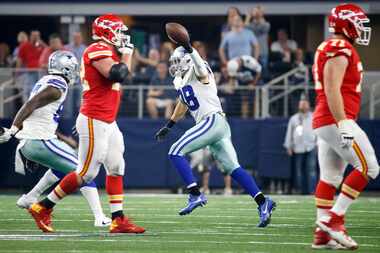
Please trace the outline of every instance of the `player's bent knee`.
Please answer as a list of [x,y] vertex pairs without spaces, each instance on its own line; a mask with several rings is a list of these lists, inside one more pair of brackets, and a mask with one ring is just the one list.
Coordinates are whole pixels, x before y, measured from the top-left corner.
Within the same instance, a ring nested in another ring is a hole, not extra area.
[[320,178],[323,181],[337,188],[339,187],[343,180],[343,175],[337,175],[331,176],[333,175],[327,175],[323,173],[321,173]]
[[379,165],[375,166],[373,166],[368,168],[368,173],[367,173],[370,178],[372,179],[376,179],[379,174]]
[[84,184],[86,184],[90,182],[95,179],[96,175],[96,174],[89,172],[85,173],[87,174],[82,175],[78,174],[80,175],[82,179]]

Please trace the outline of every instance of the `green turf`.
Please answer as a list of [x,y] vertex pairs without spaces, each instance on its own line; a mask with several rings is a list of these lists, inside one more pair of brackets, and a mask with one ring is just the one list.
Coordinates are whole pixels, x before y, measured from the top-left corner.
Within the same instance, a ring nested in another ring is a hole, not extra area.
[[[92,216],[84,199],[79,196],[68,197],[57,206],[54,213],[53,224],[57,232],[47,236],[37,230],[33,221],[25,210],[18,209],[15,205],[18,196],[12,195],[0,195],[0,252],[26,253],[33,252],[83,252],[94,253],[98,252],[113,253],[147,252],[152,253],[162,252],[169,253],[221,252],[280,253],[317,252],[310,249],[315,212],[312,197],[274,196],[278,204],[278,208],[274,213],[271,225],[264,229],[256,228],[258,218],[255,204],[246,196],[223,197],[219,196],[210,196],[208,205],[204,208],[197,209],[193,214],[183,217],[177,215],[178,209],[182,207],[186,200],[186,196],[180,195],[137,195],[127,196],[125,205],[127,213],[139,224],[145,226],[148,230],[145,235],[122,235],[112,236],[107,233],[107,229],[94,228]],[[358,252],[380,252],[380,198],[361,198],[354,205],[346,219],[347,228],[352,236],[360,245]],[[103,195],[103,203],[106,208],[106,199]]]

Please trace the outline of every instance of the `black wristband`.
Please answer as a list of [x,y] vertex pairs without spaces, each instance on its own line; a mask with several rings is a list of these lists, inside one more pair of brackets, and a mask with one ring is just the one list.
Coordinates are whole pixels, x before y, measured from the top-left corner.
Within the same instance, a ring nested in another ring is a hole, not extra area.
[[166,125],[167,128],[171,128],[177,123],[175,121],[171,120],[169,120]]
[[184,46],[184,48],[188,53],[192,53],[193,51],[193,47],[192,49],[191,44],[187,44],[189,45]]

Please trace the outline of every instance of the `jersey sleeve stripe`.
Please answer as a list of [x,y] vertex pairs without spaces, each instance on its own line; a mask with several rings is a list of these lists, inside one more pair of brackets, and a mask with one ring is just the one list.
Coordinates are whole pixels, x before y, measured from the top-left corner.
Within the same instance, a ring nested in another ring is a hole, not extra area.
[[60,80],[56,79],[50,79],[47,83],[51,85],[52,86],[65,90],[67,89],[67,84],[64,82]]
[[89,59],[93,59],[100,56],[112,56],[112,51],[106,50],[102,51],[98,51],[90,53],[88,53],[88,57]]

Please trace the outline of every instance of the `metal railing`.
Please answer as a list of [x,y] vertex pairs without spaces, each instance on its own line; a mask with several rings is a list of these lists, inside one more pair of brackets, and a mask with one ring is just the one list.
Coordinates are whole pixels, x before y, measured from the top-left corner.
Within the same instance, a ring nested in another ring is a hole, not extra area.
[[[282,75],[272,80],[266,84],[261,87],[261,113],[260,118],[266,118],[271,116],[270,109],[271,105],[281,100],[282,100],[282,115],[277,115],[287,117],[289,114],[289,98],[291,94],[303,88],[307,96],[311,89],[309,86],[309,72],[307,67],[297,67]],[[297,76],[301,75],[301,79],[300,77],[295,78],[296,74]]]
[[[296,112],[300,94],[305,93],[313,102],[314,88],[310,86],[309,71],[305,71],[304,67],[300,68],[296,68],[278,77],[263,85],[252,88],[245,86],[230,87],[226,85],[218,86],[219,93],[222,103],[227,115],[242,117],[243,116],[242,104],[247,98],[249,106],[248,118],[286,117]],[[28,90],[26,90],[25,77],[28,73],[37,73],[36,79],[45,73],[41,70],[13,69],[0,69],[0,117],[13,117],[18,108],[27,98]],[[173,85],[161,86],[140,85],[136,84],[122,87],[123,93],[120,115],[139,118],[150,117],[151,115],[147,107],[147,101],[149,89],[158,89],[169,93],[174,91]],[[64,116],[70,116],[74,115],[78,112],[80,103],[80,95],[81,85],[75,85],[69,92],[65,105],[66,111]],[[369,114],[370,119],[378,118],[376,108],[380,103],[380,80],[374,84],[367,86],[369,89],[368,102]],[[175,102],[175,95],[169,97]],[[162,116],[162,109],[159,110]]]

